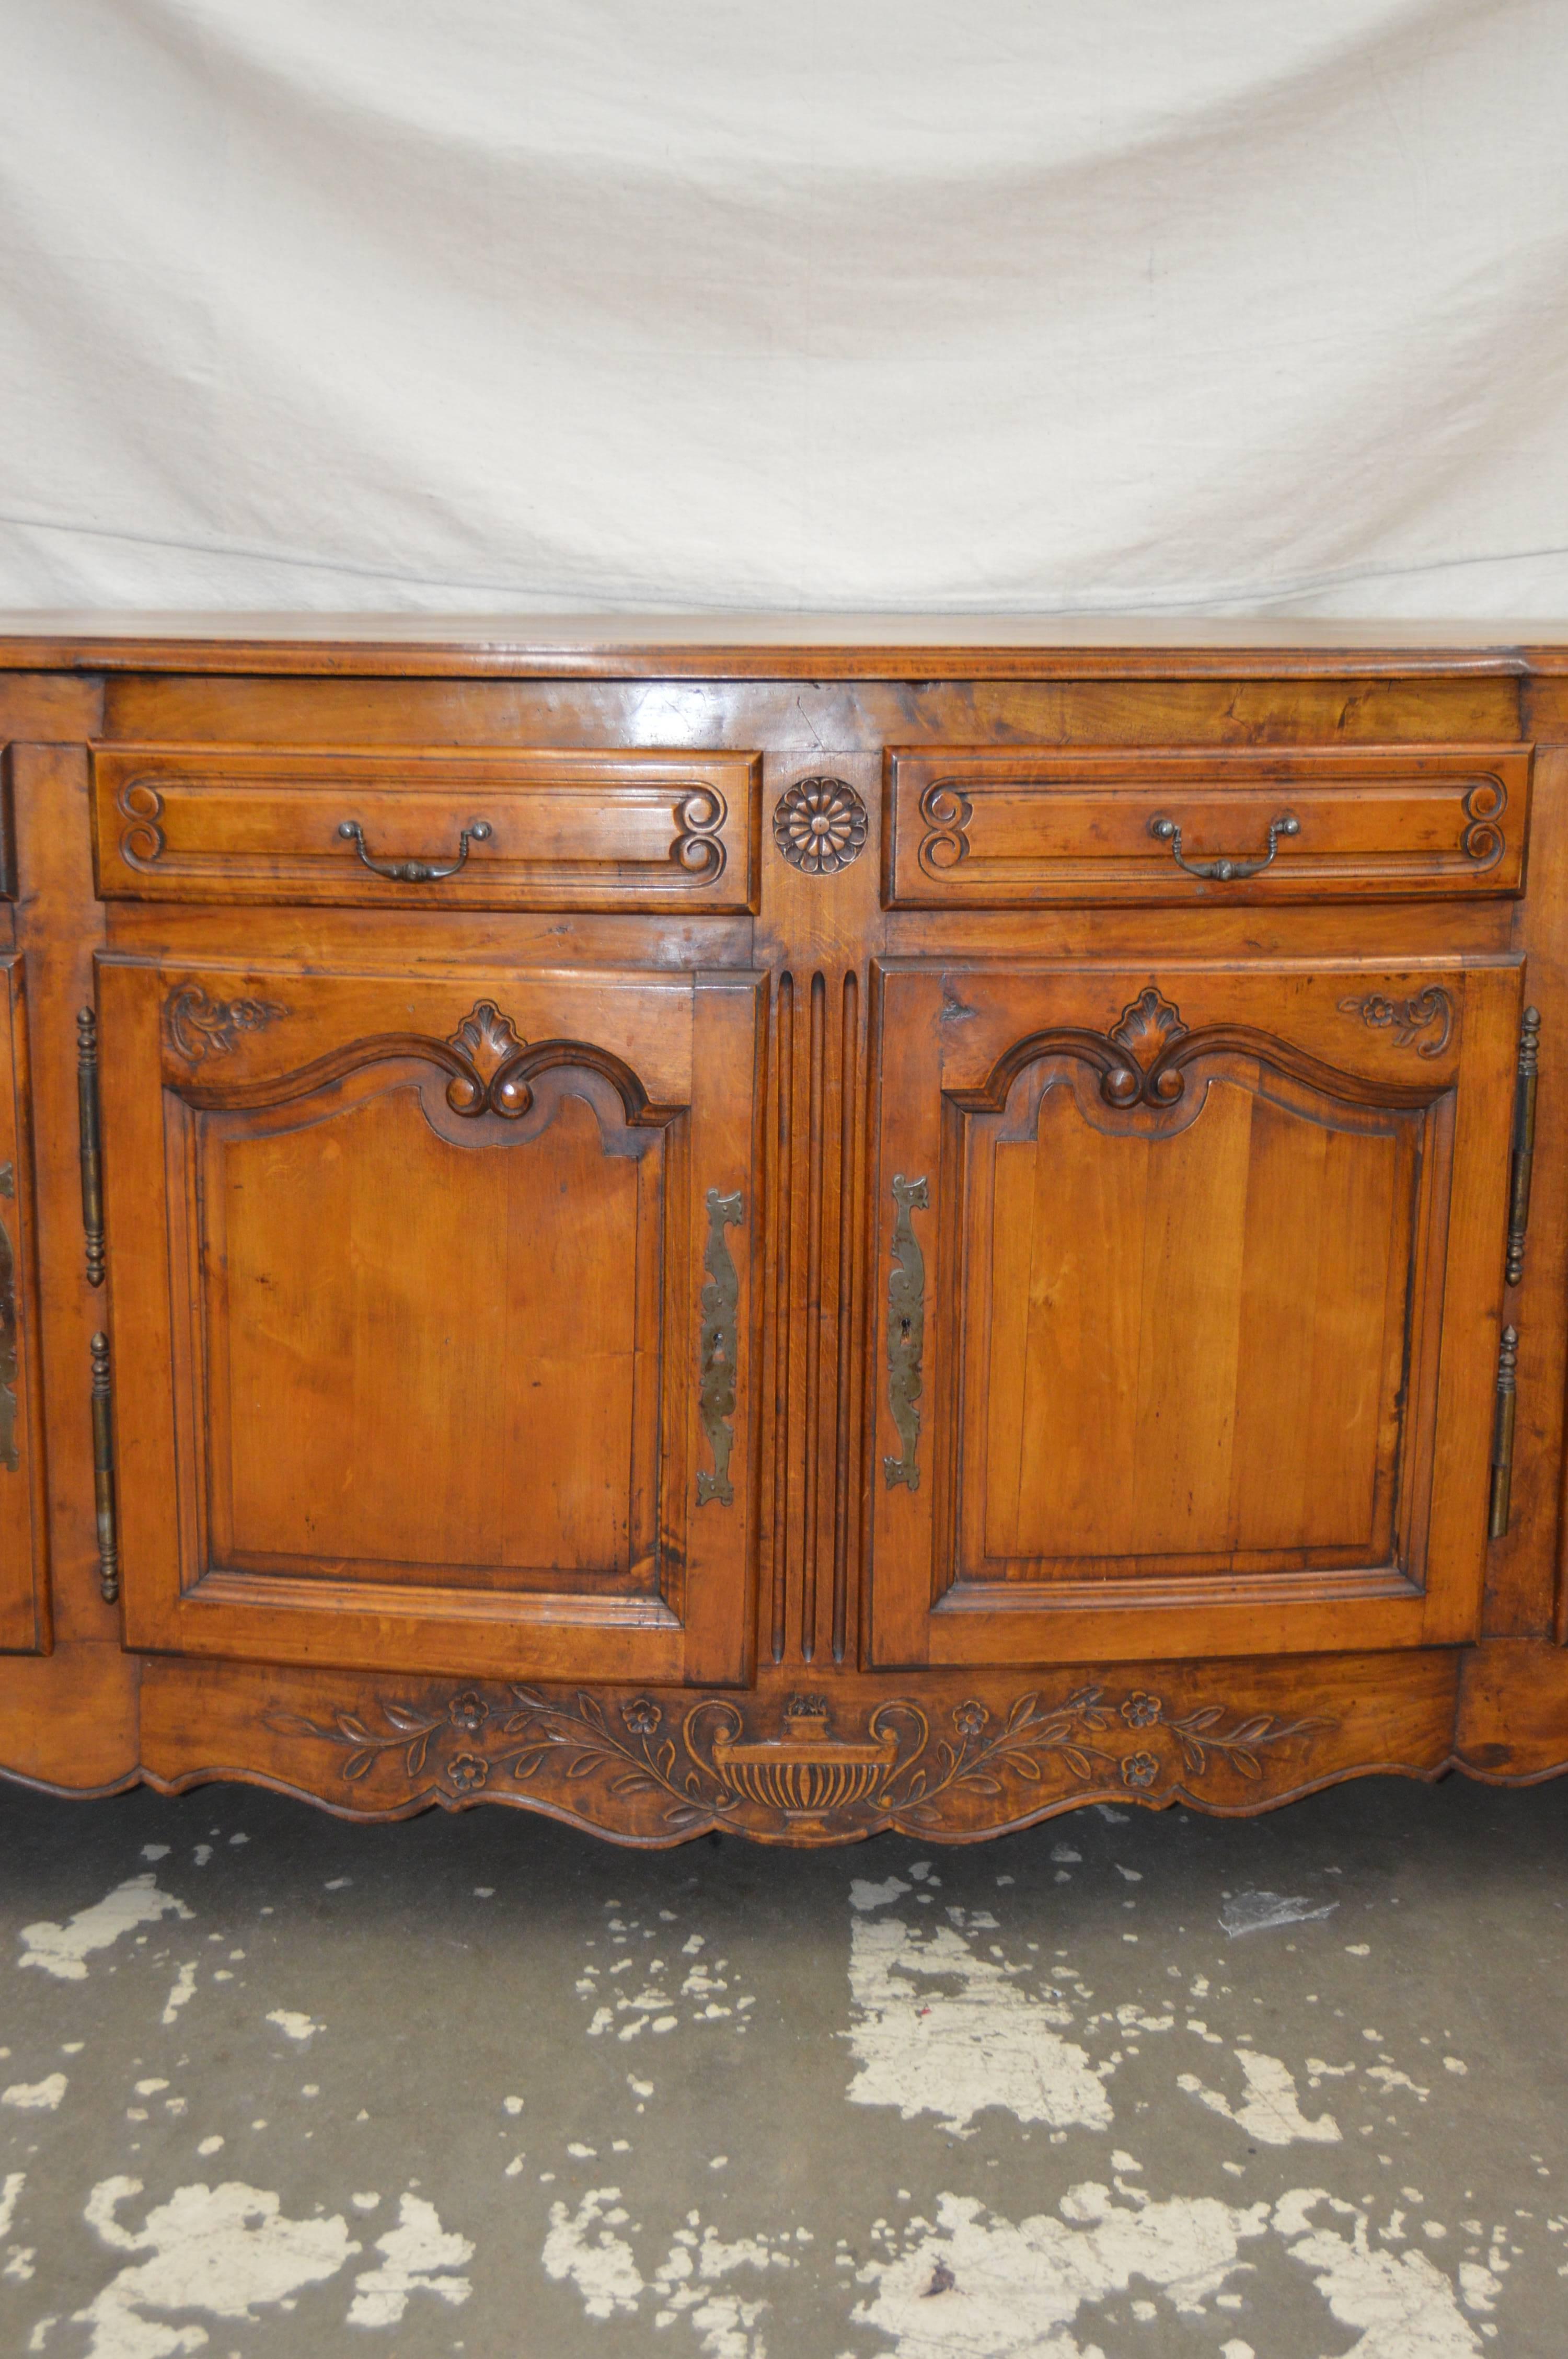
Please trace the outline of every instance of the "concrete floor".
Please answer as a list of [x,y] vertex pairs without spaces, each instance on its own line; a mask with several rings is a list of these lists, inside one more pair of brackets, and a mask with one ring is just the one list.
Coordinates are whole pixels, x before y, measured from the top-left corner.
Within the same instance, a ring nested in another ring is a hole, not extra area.
[[1095,1809],[965,1852],[891,1839],[837,1853],[766,1853],[732,1839],[641,1856],[500,1810],[362,1829],[243,1788],[81,1805],[0,1790],[0,2351],[63,2359],[473,2354],[479,2359],[836,2359],[890,2352],[903,2359],[1560,2359],[1568,2349],[1568,1786],[1510,1793],[1370,1780],[1249,1822]]

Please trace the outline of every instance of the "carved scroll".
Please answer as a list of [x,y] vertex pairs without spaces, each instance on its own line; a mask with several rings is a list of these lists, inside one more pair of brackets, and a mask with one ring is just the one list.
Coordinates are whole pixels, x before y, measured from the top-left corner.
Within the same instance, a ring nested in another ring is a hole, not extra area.
[[889,1490],[903,1483],[911,1492],[919,1489],[919,1472],[916,1456],[921,1420],[917,1405],[923,1390],[923,1354],[925,1308],[925,1261],[910,1219],[913,1210],[928,1208],[927,1180],[924,1178],[912,1181],[895,1174],[891,1184],[897,1212],[892,1244],[895,1265],[889,1280],[887,1356],[889,1408],[903,1445],[901,1456],[883,1455],[884,1474]]
[[204,1062],[211,1054],[232,1054],[243,1033],[264,1029],[275,1021],[287,1016],[291,1011],[279,1004],[246,997],[224,1003],[212,999],[200,984],[188,984],[171,993],[165,1006],[166,1032],[170,1046],[180,1058],[194,1067]]
[[703,1259],[708,1278],[698,1298],[702,1319],[699,1343],[699,1414],[714,1460],[713,1473],[697,1472],[696,1502],[699,1507],[712,1501],[730,1506],[734,1494],[728,1470],[734,1439],[732,1424],[736,1397],[738,1275],[725,1237],[726,1227],[742,1223],[744,1199],[740,1191],[727,1196],[710,1189],[705,1196],[710,1229]]

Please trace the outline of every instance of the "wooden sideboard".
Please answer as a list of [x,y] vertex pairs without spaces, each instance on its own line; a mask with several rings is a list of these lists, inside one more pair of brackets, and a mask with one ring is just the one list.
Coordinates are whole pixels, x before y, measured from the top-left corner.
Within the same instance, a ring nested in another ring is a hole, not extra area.
[[1568,630],[719,618],[518,624],[88,616],[14,618],[1,641],[0,1770],[62,1792],[250,1777],[362,1816],[504,1800],[644,1844],[728,1828],[767,1841],[838,1842],[886,1827],[968,1840],[1097,1798],[1247,1812],[1372,1769],[1524,1782],[1568,1768],[1568,1626],[1561,1560],[1568,1208]]

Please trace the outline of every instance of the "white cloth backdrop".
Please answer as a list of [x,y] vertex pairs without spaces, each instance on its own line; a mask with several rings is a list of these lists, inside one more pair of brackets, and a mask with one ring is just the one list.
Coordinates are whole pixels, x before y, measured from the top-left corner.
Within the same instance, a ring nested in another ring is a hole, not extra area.
[[0,0],[0,604],[489,610],[717,605],[1544,616],[1568,614],[1568,0]]

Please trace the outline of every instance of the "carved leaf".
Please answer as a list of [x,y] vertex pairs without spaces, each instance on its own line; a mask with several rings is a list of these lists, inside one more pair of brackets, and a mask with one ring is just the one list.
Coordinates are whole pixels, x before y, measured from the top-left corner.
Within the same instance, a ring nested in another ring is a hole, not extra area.
[[661,1776],[667,1782],[673,1778],[676,1756],[676,1748],[673,1740],[665,1740],[659,1747],[654,1757]]
[[406,1757],[406,1766],[409,1776],[418,1776],[425,1767],[430,1738],[430,1730],[427,1728],[415,1738],[408,1747]]
[[349,1782],[357,1782],[364,1777],[374,1765],[377,1756],[374,1750],[362,1749],[351,1753],[344,1763],[342,1775]]
[[336,1724],[344,1736],[351,1740],[372,1744],[375,1743],[369,1731],[353,1714],[340,1710],[335,1715]]
[[610,1791],[616,1794],[653,1791],[657,1789],[655,1779],[641,1770],[628,1770],[611,1781]]
[[1019,1698],[1012,1706],[1008,1718],[1007,1728],[1009,1734],[1018,1731],[1034,1718],[1039,1700],[1037,1692],[1030,1692]]
[[1037,1758],[1030,1753],[1015,1752],[1009,1755],[1009,1766],[1030,1781],[1039,1781],[1043,1776],[1043,1770]]
[[1195,1774],[1202,1774],[1206,1767],[1207,1756],[1206,1749],[1185,1728],[1178,1729],[1178,1740],[1185,1766]]
[[1264,1714],[1241,1722],[1225,1741],[1228,1744],[1249,1743],[1261,1738],[1271,1742],[1271,1734],[1277,1727],[1272,1715]]
[[596,1699],[584,1691],[579,1691],[576,1700],[579,1711],[583,1718],[601,1733],[608,1734],[605,1716]]
[[570,1780],[579,1780],[589,1775],[609,1757],[601,1748],[578,1754],[568,1766],[566,1776]]
[[1215,1705],[1198,1708],[1173,1724],[1179,1729],[1193,1731],[1211,1729],[1223,1716],[1223,1706]]
[[959,1777],[956,1782],[961,1788],[989,1794],[1000,1794],[1001,1788],[1000,1782],[993,1777],[979,1771],[970,1771]]
[[381,1708],[389,1723],[399,1731],[410,1734],[431,1730],[439,1723],[435,1716],[420,1713],[411,1708],[395,1701],[383,1701]]
[[1243,1747],[1236,1751],[1230,1756],[1233,1766],[1242,1775],[1250,1778],[1256,1778],[1261,1777],[1261,1765],[1257,1756]]
[[1074,1775],[1081,1780],[1087,1781],[1093,1777],[1093,1766],[1087,1754],[1077,1746],[1068,1745],[1063,1748],[1062,1756]]

